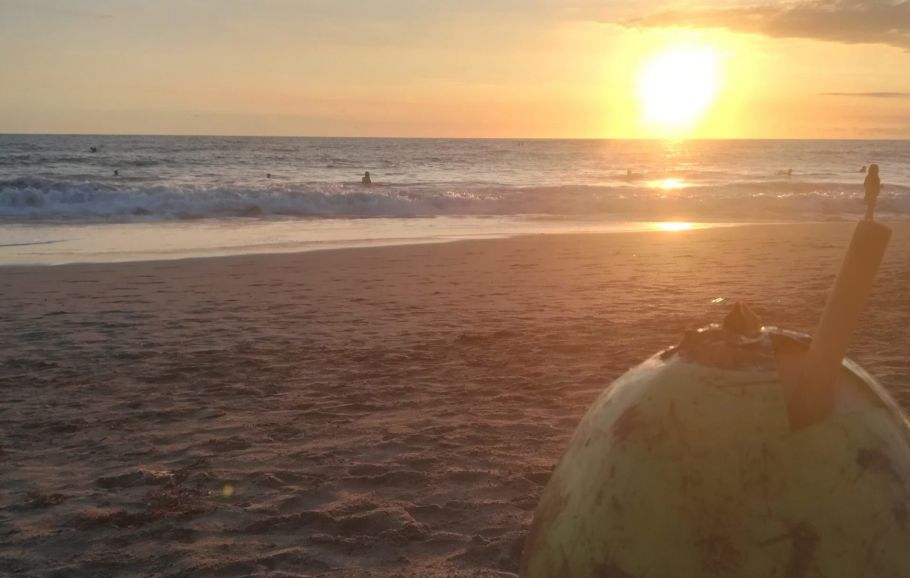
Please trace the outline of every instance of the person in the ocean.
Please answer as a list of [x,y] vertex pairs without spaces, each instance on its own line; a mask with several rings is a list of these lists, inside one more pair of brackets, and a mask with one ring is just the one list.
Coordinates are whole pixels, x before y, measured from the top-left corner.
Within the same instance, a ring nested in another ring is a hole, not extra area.
[[866,206],[865,220],[870,221],[874,220],[874,212],[881,189],[881,184],[879,174],[879,168],[877,164],[871,164],[868,168],[868,172],[864,182],[864,187],[865,191],[864,202]]
[[118,177],[119,175],[119,170],[117,169],[116,168],[113,172],[113,176]]
[[97,153],[98,150],[97,147],[93,146],[91,146],[89,150],[90,150],[91,153]]
[[272,178],[272,174],[271,173],[267,173],[266,177],[267,179],[271,179]]
[[363,176],[361,180],[362,184],[365,185],[371,185],[372,183],[370,173],[369,171],[366,171]]
[[859,171],[861,173],[865,174],[867,171],[867,166],[865,165],[863,165]]

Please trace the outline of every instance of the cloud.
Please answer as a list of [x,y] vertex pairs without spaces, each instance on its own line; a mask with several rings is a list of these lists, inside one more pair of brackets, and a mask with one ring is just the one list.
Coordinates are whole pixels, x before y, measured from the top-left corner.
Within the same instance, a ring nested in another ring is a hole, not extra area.
[[910,50],[910,0],[799,0],[794,2],[718,8],[706,7],[678,10],[667,10],[627,20],[621,23],[627,26],[652,27],[676,26],[710,28],[723,28],[741,32],[762,34],[768,37],[813,39],[846,43],[879,43]]
[[899,98],[910,98],[910,93],[906,92],[826,92],[819,95],[824,96],[847,97],[885,98],[883,99]]

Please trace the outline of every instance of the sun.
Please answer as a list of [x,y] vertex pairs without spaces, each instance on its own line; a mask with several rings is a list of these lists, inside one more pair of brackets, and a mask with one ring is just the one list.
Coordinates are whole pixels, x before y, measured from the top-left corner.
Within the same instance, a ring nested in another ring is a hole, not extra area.
[[721,61],[719,53],[710,46],[681,46],[671,48],[652,57],[641,65],[638,81],[638,95],[643,124],[659,131],[674,133],[693,128],[717,99],[721,82]]

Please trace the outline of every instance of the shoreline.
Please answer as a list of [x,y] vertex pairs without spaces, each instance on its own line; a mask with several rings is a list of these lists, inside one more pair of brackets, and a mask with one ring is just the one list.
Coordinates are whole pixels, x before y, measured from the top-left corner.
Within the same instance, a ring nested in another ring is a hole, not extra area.
[[[207,254],[191,254],[180,256],[177,248],[170,256],[150,256],[140,248],[131,251],[133,258],[117,258],[115,253],[106,253],[112,257],[94,260],[15,262],[4,262],[0,253],[0,269],[40,267],[164,262],[252,256],[265,256],[420,245],[430,245],[527,237],[562,235],[607,235],[650,232],[671,233],[720,228],[785,225],[790,224],[785,222],[667,221],[576,221],[560,219],[535,219],[526,221],[516,220],[521,225],[531,223],[530,231],[525,232],[518,228],[498,231],[494,229],[473,233],[455,230],[451,233],[436,233],[436,236],[337,240],[330,239],[287,241],[295,246],[282,250],[274,250],[279,243],[234,246],[230,252],[225,248],[184,250],[188,253],[210,252]],[[106,227],[146,229],[155,231],[165,227],[173,227],[180,231],[191,230],[194,225],[168,223],[162,224],[133,223],[129,224],[111,224]],[[37,241],[0,245],[0,249],[16,247],[42,247],[66,241],[52,240]],[[90,228],[99,224],[72,225],[66,224],[41,225],[49,230],[58,227],[64,230],[83,227]],[[281,221],[281,226],[300,227],[297,221]],[[439,222],[440,217],[425,219],[432,224]],[[253,229],[246,234],[256,233],[258,223],[252,223]],[[205,223],[223,228],[223,222]],[[371,224],[384,219],[363,219]],[[17,227],[29,228],[28,224],[16,224]],[[268,226],[274,223],[263,223]]]

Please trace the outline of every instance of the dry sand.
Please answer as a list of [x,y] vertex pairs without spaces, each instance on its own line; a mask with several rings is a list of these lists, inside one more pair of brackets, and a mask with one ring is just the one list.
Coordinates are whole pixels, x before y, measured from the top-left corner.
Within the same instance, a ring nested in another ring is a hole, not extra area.
[[[542,487],[581,414],[597,394],[625,369],[680,338],[684,330],[720,319],[737,298],[751,303],[767,323],[811,331],[852,230],[850,223],[747,227],[686,232],[544,237],[280,255],[148,263],[0,269],[0,575],[45,576],[500,576],[516,572],[521,544]],[[910,402],[910,298],[910,225],[899,224],[853,354],[906,404]]]

